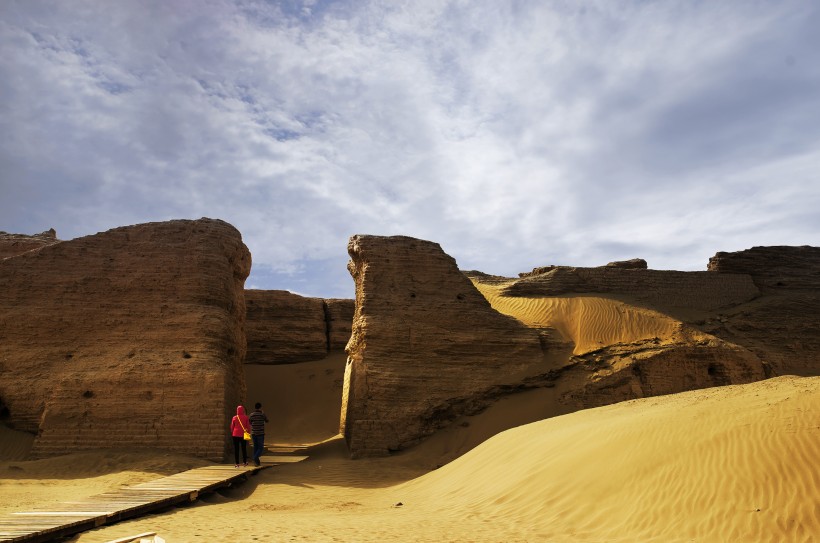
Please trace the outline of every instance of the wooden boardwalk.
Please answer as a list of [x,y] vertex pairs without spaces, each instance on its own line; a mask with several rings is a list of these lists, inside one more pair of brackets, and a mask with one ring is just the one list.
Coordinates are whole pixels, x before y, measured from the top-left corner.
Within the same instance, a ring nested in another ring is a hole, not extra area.
[[236,468],[231,465],[215,465],[197,468],[152,481],[118,489],[76,501],[59,503],[34,511],[14,513],[0,518],[0,542],[41,543],[64,537],[182,503],[195,501],[200,494],[241,482],[261,470],[285,462],[301,461],[307,457],[263,457],[263,463],[260,467],[252,466]]

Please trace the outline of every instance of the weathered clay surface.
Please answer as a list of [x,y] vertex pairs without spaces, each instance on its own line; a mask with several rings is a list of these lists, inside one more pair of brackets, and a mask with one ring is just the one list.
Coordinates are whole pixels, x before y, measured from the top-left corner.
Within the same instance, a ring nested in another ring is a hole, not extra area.
[[643,259],[637,258],[623,261],[616,261],[608,263],[605,267],[611,267],[625,269],[647,269],[648,267],[647,262]]
[[325,299],[325,314],[327,322],[329,351],[337,351],[344,350],[351,336],[353,319],[355,307],[355,301],[351,299]]
[[628,296],[653,307],[670,308],[684,308],[711,311],[749,301],[758,296],[760,292],[748,274],[729,273],[695,272],[622,268],[609,266],[592,268],[553,266],[540,273],[522,274],[522,279],[511,284],[506,290],[507,296],[552,296],[573,293],[602,293]]
[[245,353],[243,284],[250,270],[250,256],[237,230],[223,221],[204,219],[194,221],[184,220],[130,226],[55,244],[0,261],[0,397],[6,409],[7,424],[37,434],[32,455],[43,456],[105,447],[160,448],[222,460],[228,440],[226,424],[245,394],[241,362]]
[[581,376],[563,397],[576,409],[592,408],[627,400],[711,387],[754,382],[772,376],[767,366],[750,351],[742,347],[713,338],[707,341],[674,343],[670,345],[653,345],[651,341],[627,345],[610,345],[598,351],[574,358],[573,365],[565,368]]
[[328,354],[328,347],[324,303],[322,299],[304,297],[282,290],[245,290],[247,313],[247,334],[248,348],[245,362],[251,364],[267,364],[292,363],[322,359]]
[[710,259],[708,269],[717,274],[747,274],[762,292],[761,296],[748,303],[725,308],[717,314],[698,323],[703,330],[729,341],[743,345],[771,364],[777,374],[792,374],[804,376],[820,375],[820,248],[807,246],[793,247],[791,246],[758,247],[733,253],[720,252]]
[[353,316],[354,300],[327,299],[304,297],[283,290],[245,290],[247,317],[246,325],[248,347],[245,364],[287,364],[324,359],[330,352],[342,352],[350,336]]
[[347,248],[351,258],[349,269],[356,285],[356,304],[342,404],[342,430],[354,456],[381,454],[413,444],[459,415],[475,408],[472,399],[481,400],[494,386],[519,383],[525,376],[544,369],[539,334],[516,320],[496,312],[438,244],[407,237],[352,236]]
[[707,269],[722,274],[749,274],[761,290],[773,289],[814,290],[820,289],[820,247],[802,246],[770,246],[768,247],[754,247],[747,250],[735,252],[719,252],[709,260]]
[[0,259],[19,255],[29,251],[37,249],[41,247],[54,244],[60,241],[56,237],[56,232],[53,228],[49,230],[35,235],[13,234],[0,231]]

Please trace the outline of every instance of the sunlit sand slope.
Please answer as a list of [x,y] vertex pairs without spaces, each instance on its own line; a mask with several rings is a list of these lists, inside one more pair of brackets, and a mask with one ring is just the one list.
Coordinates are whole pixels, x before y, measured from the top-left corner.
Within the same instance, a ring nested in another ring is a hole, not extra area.
[[426,503],[446,517],[478,518],[497,526],[500,539],[507,532],[511,539],[562,541],[816,541],[820,536],[820,378],[781,377],[763,382],[693,391],[670,396],[631,401],[554,418],[505,431],[448,465],[395,489],[406,503]]
[[[454,461],[430,473],[417,468],[438,457],[438,451],[427,443],[392,457],[351,461],[341,440],[309,450],[309,460],[265,470],[241,486],[205,497],[194,505],[93,530],[77,538],[78,543],[101,543],[136,533],[156,531],[169,541],[232,541],[236,540],[329,542],[333,541],[388,542],[411,541],[488,542],[804,542],[820,540],[820,378],[781,377],[771,380],[632,401],[553,418],[503,432]],[[24,510],[39,504],[88,495],[151,478],[144,468],[160,473],[168,460],[161,454],[149,465],[96,453],[96,463],[71,461],[68,456],[46,461],[0,464],[0,469],[16,479],[0,483],[0,510]],[[139,471],[105,475],[98,466],[115,462]],[[493,422],[482,414],[469,418],[472,430]],[[61,480],[53,468],[62,465],[68,479]],[[517,410],[519,406],[502,402],[496,408]],[[236,526],[254,526],[239,537]]]
[[[515,297],[501,296],[502,285],[476,283],[474,284],[497,311],[514,317],[528,326],[555,328],[566,340],[575,343],[574,354],[580,354],[612,344],[632,342],[656,338],[663,342],[679,339],[682,331],[680,322],[657,312],[607,298],[590,296],[556,297]],[[689,329],[688,334],[698,333]]]

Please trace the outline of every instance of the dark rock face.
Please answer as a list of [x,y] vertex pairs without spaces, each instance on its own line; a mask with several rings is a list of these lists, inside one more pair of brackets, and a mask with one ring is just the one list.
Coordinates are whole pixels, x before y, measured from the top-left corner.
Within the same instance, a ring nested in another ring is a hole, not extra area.
[[593,268],[554,266],[541,273],[526,275],[506,288],[504,293],[509,296],[553,296],[574,293],[602,293],[628,296],[645,302],[653,307],[670,308],[687,308],[708,311],[749,301],[761,294],[749,275],[741,273],[718,274],[710,272],[691,272],[613,267],[608,266]]
[[328,344],[330,351],[344,350],[351,336],[353,319],[355,307],[355,301],[350,299],[325,299],[325,315],[327,324]]
[[[625,269],[647,269],[647,262],[643,259],[635,258],[628,260],[611,262],[601,267]],[[545,266],[533,268],[532,272],[523,272],[518,274],[520,278],[525,278],[537,276],[548,273],[560,268],[567,269],[580,269],[572,267],[551,265],[549,266]],[[479,272],[469,272],[472,273],[481,273]]]
[[702,329],[726,340],[743,345],[771,364],[777,374],[793,374],[803,376],[820,375],[820,248],[808,246],[793,247],[785,246],[759,247],[737,252],[719,252],[709,260],[708,269],[717,274],[747,274],[760,290],[762,295],[749,303],[726,308],[717,315],[699,324]]
[[632,259],[623,261],[615,261],[609,263],[605,266],[611,268],[630,269],[648,269],[647,263],[644,259],[636,258]]
[[527,374],[543,370],[543,359],[538,333],[514,319],[497,313],[438,244],[407,237],[353,236],[347,246],[351,258],[349,269],[356,283],[356,305],[343,394],[341,427],[353,456],[378,455],[413,444],[459,415],[476,408],[492,387],[519,382]]
[[[545,266],[533,268],[533,270],[529,272],[522,272],[518,274],[520,278],[524,278],[536,276],[544,274],[552,271],[561,266],[549,265],[551,266]],[[481,272],[475,271],[469,271],[468,274],[469,275],[481,274]]]
[[343,351],[351,333],[354,305],[354,300],[310,298],[279,290],[246,290],[247,321],[246,325],[248,346],[246,364],[285,364],[319,360],[334,351]]
[[106,447],[159,448],[222,460],[228,443],[228,421],[245,395],[242,361],[245,351],[243,286],[250,269],[250,255],[235,227],[219,220],[199,219],[130,226],[46,246],[0,261],[0,398],[5,407],[6,421],[18,429],[38,434],[32,455],[45,456]]
[[797,247],[785,246],[772,246],[768,247],[757,247],[737,252],[719,252],[709,260],[707,270],[722,273],[749,274],[761,290],[768,291],[772,289],[815,290],[820,289],[820,247],[802,246]]
[[714,338],[706,341],[686,342],[682,341],[668,345],[651,345],[651,341],[641,344],[608,346],[598,351],[574,358],[575,363],[566,370],[585,376],[579,386],[571,387],[564,399],[576,409],[592,408],[632,399],[669,394],[710,387],[754,382],[771,376],[767,365],[745,348]]

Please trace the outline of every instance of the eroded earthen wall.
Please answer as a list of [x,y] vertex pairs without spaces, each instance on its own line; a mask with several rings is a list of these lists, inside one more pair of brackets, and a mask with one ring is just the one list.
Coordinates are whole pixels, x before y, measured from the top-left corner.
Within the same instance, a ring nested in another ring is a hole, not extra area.
[[356,303],[344,388],[341,427],[353,456],[383,454],[415,443],[470,408],[470,402],[496,385],[519,382],[526,374],[543,370],[543,360],[538,334],[514,319],[496,312],[457,267],[455,260],[444,253],[438,244],[408,237],[354,236],[349,241],[350,270],[356,284]]
[[771,376],[771,366],[746,347],[706,334],[681,321],[668,336],[607,345],[579,356],[570,356],[572,348],[554,340],[554,329],[528,329],[518,321],[495,312],[466,276],[478,281],[505,285],[502,296],[538,296],[594,292],[622,294],[661,308],[677,307],[683,315],[696,308],[699,315],[754,302],[761,294],[748,274],[701,272],[660,272],[631,267],[583,268],[551,268],[518,280],[487,276],[478,272],[461,273],[437,244],[406,237],[352,236],[349,245],[349,268],[356,284],[356,304],[343,399],[342,428],[353,456],[376,454],[410,445],[457,417],[480,408],[501,395],[537,386],[553,386],[567,409],[582,409],[631,399],[722,385],[751,382]]
[[313,298],[300,296],[284,290],[246,290],[247,320],[246,324],[248,348],[245,363],[250,364],[287,364],[323,359],[331,352],[343,350],[350,336],[353,314],[354,300]]
[[269,364],[292,363],[320,359],[325,357],[328,351],[324,303],[322,299],[304,297],[282,290],[246,290],[247,320],[246,324],[248,348],[245,362],[249,364]]
[[37,434],[32,455],[41,456],[108,447],[159,448],[221,460],[226,449],[228,421],[238,403],[244,400],[244,378],[241,363],[245,353],[243,283],[250,270],[250,255],[237,230],[223,221],[203,219],[135,225],[63,242],[0,261],[0,397],[8,410],[6,421],[18,429]]
[[507,289],[509,296],[551,296],[582,293],[600,293],[608,295],[625,295],[636,301],[685,320],[703,331],[750,350],[777,375],[790,374],[805,376],[820,375],[820,248],[809,246],[768,246],[733,252],[719,252],[709,260],[707,272],[693,272],[596,268],[579,268],[552,266],[535,269]]
[[35,235],[13,234],[0,231],[0,259],[16,256],[41,247],[58,243],[60,242],[56,237],[56,231],[52,229]]
[[638,398],[670,394],[711,387],[754,382],[771,376],[766,365],[750,351],[740,346],[727,343],[715,338],[710,340],[659,346],[646,345],[623,346],[611,346],[581,358],[571,371],[584,377],[576,381],[582,384],[565,394],[565,400],[576,409],[592,408]]
[[350,299],[325,299],[325,314],[327,323],[327,327],[329,348],[332,351],[343,351],[345,348],[351,336],[353,319],[355,307],[355,301]]
[[656,308],[682,308],[709,311],[749,301],[759,295],[759,291],[749,275],[744,273],[733,273],[717,274],[706,271],[702,272],[638,269],[626,269],[615,267],[581,268],[569,267],[554,267],[547,271],[522,278],[506,289],[506,296],[554,296],[570,293],[601,293],[625,295]]
[[784,289],[817,291],[820,287],[820,247],[804,246],[766,246],[735,252],[719,252],[709,260],[708,269],[719,274],[749,274],[760,288],[778,290]]
[[802,246],[771,246],[754,248],[736,252],[719,252],[709,260],[709,269],[720,277],[726,274],[748,274],[761,291],[763,296],[753,302],[724,311],[716,317],[700,324],[704,330],[727,340],[746,346],[772,365],[777,375],[792,374],[804,376],[820,375],[820,247]]

